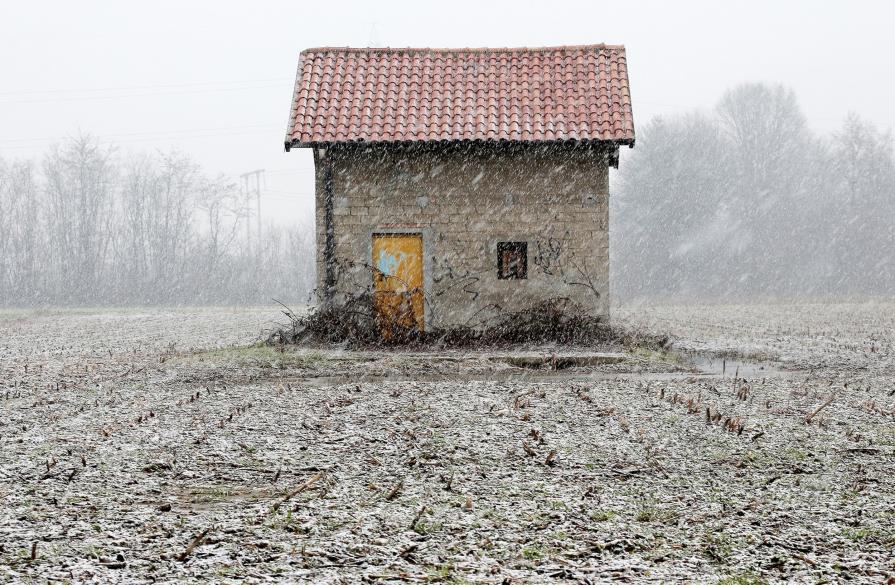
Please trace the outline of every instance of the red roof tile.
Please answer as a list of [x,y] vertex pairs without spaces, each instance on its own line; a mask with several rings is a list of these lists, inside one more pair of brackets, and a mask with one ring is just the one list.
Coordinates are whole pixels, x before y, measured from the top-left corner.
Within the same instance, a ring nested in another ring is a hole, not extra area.
[[591,45],[544,48],[488,49],[390,49],[316,48],[301,52],[286,140],[286,148],[345,142],[490,141],[609,141],[634,144],[634,129],[624,46]]

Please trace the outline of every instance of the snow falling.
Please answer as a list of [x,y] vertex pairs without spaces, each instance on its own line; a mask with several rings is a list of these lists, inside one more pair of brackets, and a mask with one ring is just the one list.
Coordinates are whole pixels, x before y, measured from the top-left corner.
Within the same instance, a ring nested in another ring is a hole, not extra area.
[[[458,0],[456,11],[421,3],[412,11],[383,2],[321,8],[296,2],[252,12],[187,3],[173,12],[137,6],[32,8],[10,4],[11,18],[0,20],[0,44],[10,56],[0,95],[0,198],[0,583],[609,583],[895,583],[895,142],[886,121],[892,100],[880,58],[890,37],[884,9],[753,2],[735,6],[683,3],[565,3],[548,12]],[[312,135],[391,127],[368,109],[407,102],[394,127],[410,140],[305,142],[294,120],[299,102]],[[516,110],[551,117],[538,139],[433,139],[425,132],[530,132],[509,113],[519,90],[527,101]],[[515,49],[326,49],[381,37],[397,46],[518,46],[564,42],[570,46]],[[575,127],[575,115],[624,139],[552,138]],[[396,95],[343,99],[323,81],[367,92],[379,82]],[[606,99],[554,104],[590,78]],[[850,72],[831,56],[806,61],[831,42],[854,63]],[[332,97],[332,128],[313,117],[314,108]],[[437,85],[462,92],[427,100],[416,95]],[[580,76],[549,69],[578,63],[594,67]],[[305,42],[319,61],[294,68]],[[597,33],[622,45],[577,45]],[[135,76],[127,81],[114,65],[121,56]],[[290,96],[292,112],[284,151],[283,125]],[[865,38],[883,48],[858,50]],[[480,110],[460,121],[462,107]],[[40,51],[52,47],[52,68]]]

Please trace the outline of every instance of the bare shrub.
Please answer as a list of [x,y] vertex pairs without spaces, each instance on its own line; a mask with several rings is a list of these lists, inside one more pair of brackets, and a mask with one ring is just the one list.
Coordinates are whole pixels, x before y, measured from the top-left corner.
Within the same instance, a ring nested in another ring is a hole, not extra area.
[[389,335],[383,335],[383,325],[374,308],[373,295],[367,292],[349,298],[343,305],[313,310],[300,316],[285,306],[284,314],[291,320],[289,324],[271,332],[266,342],[274,345],[295,344],[345,344],[358,347],[406,345],[406,346],[454,348],[478,346],[483,347],[497,347],[522,344],[555,343],[584,346],[634,346],[652,349],[666,349],[671,343],[668,337],[612,326],[603,319],[592,315],[579,305],[567,298],[551,298],[522,310],[503,313],[477,326],[460,325],[442,328],[433,328],[423,332],[412,329],[392,327],[388,330]]

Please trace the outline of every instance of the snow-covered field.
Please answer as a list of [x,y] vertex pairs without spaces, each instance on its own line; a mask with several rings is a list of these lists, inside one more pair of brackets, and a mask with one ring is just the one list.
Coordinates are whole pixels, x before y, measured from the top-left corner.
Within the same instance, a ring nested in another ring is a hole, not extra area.
[[[625,307],[614,313],[619,322],[673,334],[676,348],[731,361],[723,376],[695,372],[677,356],[637,350],[629,363],[544,372],[519,369],[479,353],[415,354],[248,348],[279,314],[276,308],[168,310],[0,312],[0,582],[398,582],[491,583],[625,580],[759,582],[887,582],[895,572],[895,303],[874,304]],[[763,370],[739,362],[743,356],[772,360]],[[748,379],[733,377],[740,366]]]

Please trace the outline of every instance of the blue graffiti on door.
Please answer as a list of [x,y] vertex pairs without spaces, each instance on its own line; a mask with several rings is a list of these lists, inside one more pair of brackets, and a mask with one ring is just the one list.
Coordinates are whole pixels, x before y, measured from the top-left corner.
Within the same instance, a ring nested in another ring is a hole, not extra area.
[[[398,274],[398,266],[407,260],[408,256],[406,253],[402,252],[395,253],[384,250],[380,250],[379,257],[376,263],[376,268],[383,276],[394,277]],[[395,287],[395,292],[402,292],[406,290],[406,283],[397,278],[398,282]]]

